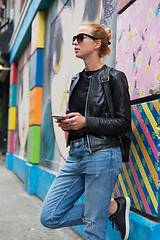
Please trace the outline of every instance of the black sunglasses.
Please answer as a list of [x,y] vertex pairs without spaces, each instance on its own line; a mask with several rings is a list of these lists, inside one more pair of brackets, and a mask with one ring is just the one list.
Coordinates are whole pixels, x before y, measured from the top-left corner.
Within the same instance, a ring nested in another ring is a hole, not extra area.
[[94,37],[94,36],[83,33],[81,33],[75,36],[73,36],[72,41],[72,45],[76,39],[78,43],[78,44],[82,42],[84,38],[84,36],[86,36],[94,40],[98,40],[99,38]]

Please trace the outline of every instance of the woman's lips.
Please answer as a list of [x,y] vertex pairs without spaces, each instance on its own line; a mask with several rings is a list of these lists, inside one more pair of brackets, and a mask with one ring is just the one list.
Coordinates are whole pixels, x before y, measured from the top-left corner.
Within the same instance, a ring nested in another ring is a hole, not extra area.
[[76,48],[74,49],[76,53],[77,52],[79,51],[79,48]]

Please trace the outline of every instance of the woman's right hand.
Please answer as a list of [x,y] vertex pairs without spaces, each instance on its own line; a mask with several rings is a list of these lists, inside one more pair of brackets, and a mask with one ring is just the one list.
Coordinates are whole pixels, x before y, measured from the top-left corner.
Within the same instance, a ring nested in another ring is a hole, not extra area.
[[60,126],[63,131],[68,131],[72,129],[73,130],[77,130],[82,128],[86,126],[85,125],[86,121],[84,116],[83,116],[79,113],[71,113],[67,115],[63,115],[64,118],[65,116],[65,120],[57,120],[56,123],[57,121],[59,128]]

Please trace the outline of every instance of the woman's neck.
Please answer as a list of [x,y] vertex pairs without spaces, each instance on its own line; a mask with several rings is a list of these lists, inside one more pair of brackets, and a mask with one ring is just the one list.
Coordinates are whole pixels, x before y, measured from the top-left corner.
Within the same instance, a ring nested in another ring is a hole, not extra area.
[[85,71],[95,71],[99,69],[104,65],[101,60],[102,59],[98,59],[98,61],[96,61],[95,59],[92,61],[84,61],[85,65]]

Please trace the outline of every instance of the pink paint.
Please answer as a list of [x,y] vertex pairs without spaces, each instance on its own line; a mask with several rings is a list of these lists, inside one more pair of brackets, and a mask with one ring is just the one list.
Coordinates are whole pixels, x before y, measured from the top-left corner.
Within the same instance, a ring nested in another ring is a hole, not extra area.
[[136,172],[132,162],[130,158],[129,165],[132,172],[133,177],[136,183],[136,185],[138,189],[139,193],[141,197],[142,203],[143,201],[143,205],[146,211],[147,212],[145,213],[152,214],[147,201],[144,193],[140,183],[139,180],[139,179]]
[[15,130],[10,130],[10,131],[9,135],[10,133],[9,142],[9,153],[14,153],[14,140]]
[[158,163],[158,150],[155,145],[153,140],[149,132],[148,133],[148,129],[141,116],[136,105],[132,106],[132,108],[137,118],[140,125],[147,140],[157,161]]
[[16,62],[12,62],[10,69],[10,87],[12,84],[16,84],[17,82],[17,63]]
[[[155,13],[159,3],[160,2],[148,0],[139,0],[134,2],[127,10],[118,16],[117,27],[117,33],[116,40],[117,38],[116,53],[116,68],[119,69],[125,73],[129,82],[131,99],[137,99],[141,97],[145,97],[150,95],[154,93],[155,91],[160,92],[160,86],[158,78],[160,71],[159,60],[160,62],[160,53],[158,52],[160,39],[160,35],[158,29],[160,29],[160,20],[159,15]],[[133,54],[135,54],[135,59],[133,59]],[[137,83],[135,88],[135,79]],[[136,72],[136,80],[135,77],[135,70]],[[119,40],[121,35],[121,42]],[[121,34],[123,30],[123,35]]]
[[118,0],[118,4],[117,13],[121,13],[123,10],[124,9],[126,8],[126,4],[128,6],[130,4],[132,4],[132,0]]
[[115,188],[117,195],[117,196],[121,196],[117,183],[115,184]]

